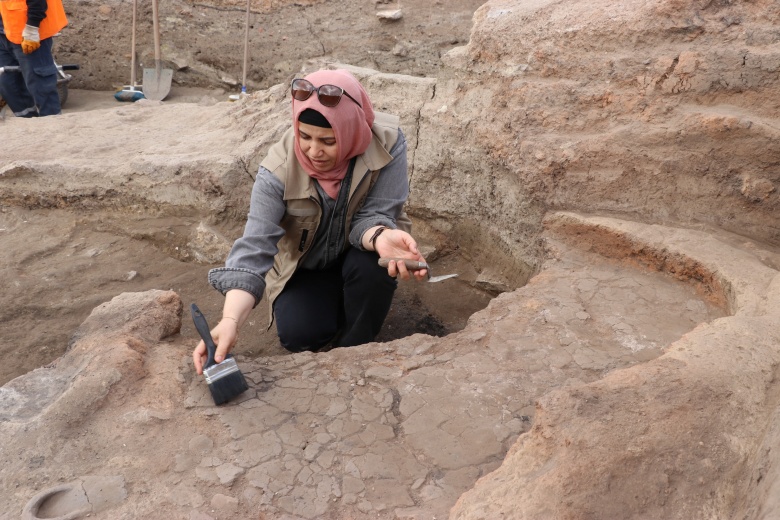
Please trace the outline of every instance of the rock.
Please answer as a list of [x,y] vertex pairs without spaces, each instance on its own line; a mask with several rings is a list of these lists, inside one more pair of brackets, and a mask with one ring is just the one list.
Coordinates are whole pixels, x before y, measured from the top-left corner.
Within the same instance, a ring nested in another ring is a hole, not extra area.
[[233,87],[239,86],[240,85],[240,81],[233,77],[227,74],[221,73],[219,73],[219,79],[221,82]]
[[228,486],[232,485],[236,478],[243,474],[244,470],[231,464],[223,464],[216,468],[216,473],[219,480],[221,484]]
[[475,281],[476,286],[483,290],[495,295],[511,290],[510,284],[502,274],[502,273],[487,267],[480,272]]
[[408,56],[409,52],[409,47],[405,44],[400,42],[395,45],[391,51],[393,55],[403,57]]
[[377,18],[384,20],[395,21],[399,20],[403,18],[403,13],[401,9],[397,9],[393,10],[383,10],[376,13]]
[[213,447],[213,441],[208,436],[200,434],[194,437],[189,441],[189,450],[194,453],[207,453],[211,451]]
[[188,244],[191,253],[196,260],[200,262],[214,264],[222,262],[227,256],[232,246],[232,241],[227,240],[223,235],[214,229],[202,222],[198,226],[192,239]]
[[216,494],[212,499],[211,503],[211,507],[215,509],[215,510],[224,514],[233,514],[237,512],[238,508],[238,499],[226,495],[220,494]]
[[740,192],[749,200],[753,202],[765,202],[772,194],[776,192],[776,188],[772,181],[765,178],[756,179],[749,176],[746,176],[743,180],[743,184]]

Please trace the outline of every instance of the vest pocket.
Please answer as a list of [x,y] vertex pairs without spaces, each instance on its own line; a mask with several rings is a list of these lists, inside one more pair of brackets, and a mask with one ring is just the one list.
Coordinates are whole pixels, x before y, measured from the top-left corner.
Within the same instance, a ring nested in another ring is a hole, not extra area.
[[296,250],[299,254],[304,252],[310,248],[314,240],[316,229],[316,222],[307,222],[303,223],[299,222],[295,234],[291,235],[291,246],[294,246]]
[[[317,226],[319,222],[319,211],[292,211],[288,208],[287,213],[281,222],[281,226],[285,232],[285,237],[281,240],[287,243],[287,250],[291,253],[295,252],[302,253],[308,249],[313,241]],[[280,249],[285,249],[283,245]]]
[[296,208],[288,206],[286,209],[286,213],[294,217],[314,217],[319,215],[319,209],[315,207],[313,208]]

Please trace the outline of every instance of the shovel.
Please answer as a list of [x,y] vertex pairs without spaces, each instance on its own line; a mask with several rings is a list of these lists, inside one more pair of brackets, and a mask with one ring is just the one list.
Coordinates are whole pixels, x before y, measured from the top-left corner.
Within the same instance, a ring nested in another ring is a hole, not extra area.
[[155,68],[145,68],[143,72],[143,83],[142,87],[144,96],[148,99],[156,101],[161,101],[167,96],[170,90],[172,78],[172,69],[162,69],[161,64],[160,32],[159,21],[158,0],[152,0],[153,14],[154,43],[155,47]]
[[431,267],[426,263],[413,260],[394,258],[380,258],[378,262],[381,267],[387,268],[390,261],[394,260],[398,262],[403,262],[408,270],[413,271],[427,269],[428,275],[428,283],[434,283],[439,282],[451,278],[457,277],[459,274],[450,274],[431,277]]
[[114,96],[118,101],[128,101],[133,102],[138,100],[144,98],[143,92],[136,83],[136,76],[137,68],[136,61],[137,57],[136,50],[136,32],[137,6],[138,0],[133,0],[132,19],[131,48],[131,70],[130,85],[115,93]]

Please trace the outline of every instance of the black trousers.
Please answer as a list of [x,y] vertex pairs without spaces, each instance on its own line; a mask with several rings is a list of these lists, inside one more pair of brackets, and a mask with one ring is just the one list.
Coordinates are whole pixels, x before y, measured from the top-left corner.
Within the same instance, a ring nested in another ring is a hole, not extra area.
[[298,270],[275,301],[273,307],[277,330],[281,344],[287,350],[295,352],[320,350],[329,345],[335,347],[359,345],[373,341],[379,332],[388,313],[398,281],[389,275],[386,269],[378,266],[376,253],[350,248],[335,266],[326,270]]

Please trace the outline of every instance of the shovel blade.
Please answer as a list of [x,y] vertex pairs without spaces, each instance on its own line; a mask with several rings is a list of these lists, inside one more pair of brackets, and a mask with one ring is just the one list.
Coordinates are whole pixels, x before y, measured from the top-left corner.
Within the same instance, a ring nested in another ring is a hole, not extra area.
[[143,83],[142,89],[145,98],[155,101],[160,101],[164,99],[170,91],[173,70],[169,69],[164,69],[157,67],[155,68],[145,68],[143,71]]

